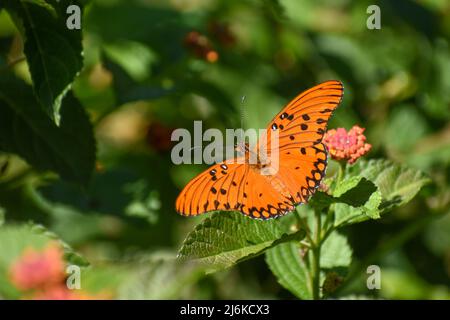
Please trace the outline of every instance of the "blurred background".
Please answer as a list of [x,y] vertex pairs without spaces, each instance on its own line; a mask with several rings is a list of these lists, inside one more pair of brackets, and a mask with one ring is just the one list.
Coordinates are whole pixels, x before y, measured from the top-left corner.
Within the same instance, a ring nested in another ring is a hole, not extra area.
[[[89,113],[97,137],[97,161],[95,174],[87,190],[46,174],[35,174],[30,178],[20,180],[28,165],[16,157],[1,155],[0,166],[8,160],[8,169],[0,179],[16,178],[20,183],[0,193],[0,205],[8,211],[8,221],[33,221],[42,223],[73,247],[90,262],[92,287],[111,288],[111,298],[191,298],[196,299],[295,298],[279,285],[261,257],[243,263],[229,270],[206,276],[194,267],[176,263],[176,253],[187,234],[202,218],[183,218],[173,210],[176,197],[186,182],[207,167],[200,165],[173,165],[171,161],[171,133],[176,127],[192,130],[194,120],[203,120],[203,128],[240,128],[243,109],[245,128],[263,128],[285,103],[301,91],[327,79],[340,79],[345,85],[344,99],[331,121],[328,128],[362,126],[373,148],[368,158],[385,157],[424,171],[434,180],[409,204],[379,220],[352,226],[345,230],[354,251],[354,261],[362,261],[375,250],[383,250],[375,262],[382,267],[382,290],[367,291],[363,273],[340,293],[341,297],[374,297],[391,299],[450,298],[450,2],[445,0],[352,1],[348,0],[245,0],[241,1],[199,0],[87,0],[83,20],[84,67],[74,84],[74,93]],[[11,62],[22,55],[22,43],[10,17],[3,10],[0,16],[0,50]],[[370,15],[366,11],[370,4],[377,4],[381,11],[381,30],[369,30],[365,24]],[[26,62],[15,64],[14,73],[29,80]]]

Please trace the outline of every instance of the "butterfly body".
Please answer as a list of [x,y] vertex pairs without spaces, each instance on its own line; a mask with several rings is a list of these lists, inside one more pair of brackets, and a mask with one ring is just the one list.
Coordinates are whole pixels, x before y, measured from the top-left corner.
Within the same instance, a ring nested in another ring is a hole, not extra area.
[[268,125],[265,135],[253,149],[247,144],[238,145],[237,149],[242,152],[243,156],[226,160],[211,167],[190,181],[182,191],[176,201],[176,211],[184,215],[193,216],[215,210],[238,211],[254,219],[267,219],[281,216],[295,209],[296,205],[307,202],[319,185],[325,174],[327,163],[327,149],[321,141],[329,118],[342,99],[343,89],[341,82],[332,80],[318,85],[302,93],[292,100]]

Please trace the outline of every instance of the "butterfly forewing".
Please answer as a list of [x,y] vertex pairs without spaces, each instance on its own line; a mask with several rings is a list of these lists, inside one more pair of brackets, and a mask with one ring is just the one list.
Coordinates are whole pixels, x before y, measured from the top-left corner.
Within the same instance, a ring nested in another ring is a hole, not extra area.
[[242,197],[244,191],[244,185],[249,167],[239,160],[220,163],[212,166],[207,170],[200,174],[188,183],[176,200],[176,211],[184,215],[197,215],[205,212],[217,210],[238,210],[239,201]]
[[272,143],[271,138],[275,132],[278,137],[278,143],[280,150],[296,147],[304,147],[314,145],[320,143],[326,130],[327,125],[330,117],[341,101],[343,96],[343,87],[340,81],[331,80],[320,84],[300,94],[295,98],[281,111],[272,119],[267,128],[267,140],[261,148],[265,148],[270,151]]

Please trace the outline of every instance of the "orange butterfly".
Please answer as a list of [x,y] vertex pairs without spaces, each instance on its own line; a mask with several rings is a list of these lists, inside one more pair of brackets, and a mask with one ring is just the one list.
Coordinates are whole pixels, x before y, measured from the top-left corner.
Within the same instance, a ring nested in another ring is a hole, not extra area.
[[266,129],[266,139],[263,143],[269,154],[274,151],[270,149],[272,133],[276,131],[279,141],[278,145],[279,169],[275,174],[263,174],[261,170],[266,166],[259,162],[252,164],[247,160],[251,151],[246,148],[244,157],[240,159],[230,159],[212,166],[189,182],[181,192],[176,201],[176,210],[183,215],[194,216],[211,211],[219,210],[232,211],[239,211],[252,218],[265,219],[281,216],[295,209],[296,205],[307,202],[309,198],[316,190],[325,174],[327,162],[327,151],[325,145],[321,142],[327,126],[328,120],[343,98],[343,86],[340,81],[332,80],[327,81],[301,93],[273,118]]

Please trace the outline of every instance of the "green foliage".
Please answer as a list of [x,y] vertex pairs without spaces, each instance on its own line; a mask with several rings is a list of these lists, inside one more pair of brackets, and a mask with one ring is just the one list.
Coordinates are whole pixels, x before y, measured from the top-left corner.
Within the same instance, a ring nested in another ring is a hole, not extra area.
[[406,166],[393,163],[388,160],[372,160],[368,161],[360,161],[354,166],[348,167],[346,174],[350,176],[359,175],[372,181],[378,187],[383,199],[380,208],[381,212],[389,210],[397,206],[403,205],[410,201],[419,191],[424,185],[430,182],[430,179],[422,172]]
[[172,252],[156,252],[149,256],[135,259],[128,263],[132,264],[134,269],[131,276],[121,284],[118,290],[118,297],[121,299],[131,299],[135,300],[150,299],[174,299],[182,295],[187,294],[188,288],[202,277],[204,270],[200,267],[196,266],[192,263],[184,263],[177,261]]
[[[93,171],[95,158],[95,143],[91,125],[83,108],[73,96],[69,95],[64,101],[61,112],[61,121],[59,127],[52,122],[38,105],[27,85],[17,79],[0,78],[0,108],[2,115],[0,122],[0,149],[7,152],[17,153],[38,169],[56,171],[64,179],[82,184],[87,184]],[[17,96],[17,92],[22,93]]]
[[[62,100],[67,93],[75,77],[82,67],[83,63],[82,57],[81,30],[69,30],[66,25],[66,10],[67,2],[63,3],[59,1],[42,1],[6,0],[3,5],[14,19],[25,41],[24,50],[33,80],[34,90],[39,102],[54,121],[59,125],[60,119],[60,111]],[[74,4],[81,5],[76,1],[70,1]]]
[[[334,222],[338,225],[343,221],[351,219],[355,216],[359,210],[360,214],[358,215],[364,218],[363,214],[369,218],[376,219],[380,217],[379,211],[378,209],[382,200],[382,196],[380,192],[372,182],[360,176],[356,176],[352,177],[345,177],[341,184],[337,186],[334,192],[335,196],[339,194],[340,203],[336,204],[336,210],[338,217],[337,219],[342,221]],[[361,193],[365,193],[369,197],[361,197]],[[350,212],[344,212],[346,207]],[[344,191],[345,189],[345,193],[341,193]],[[338,209],[340,205],[341,209]],[[353,217],[349,218],[349,216]]]
[[[121,104],[136,101],[161,98],[170,92],[170,91],[159,86],[150,84],[136,85],[130,73],[134,73],[135,77],[139,78],[146,75],[140,72],[142,66],[137,66],[133,64],[133,60],[128,56],[123,57],[125,65],[129,72],[124,71],[121,66],[111,61],[107,58],[105,58],[105,67],[113,74],[114,78],[115,97],[118,103]],[[137,52],[132,54],[138,54],[142,55],[142,53]],[[147,52],[144,56],[149,54]],[[108,50],[113,50],[109,48]]]
[[352,259],[352,250],[349,244],[347,239],[344,235],[334,232],[324,241],[321,254],[320,261],[321,266],[325,269],[342,268],[347,268],[350,266]]
[[312,299],[312,289],[307,277],[309,277],[307,268],[304,260],[300,257],[302,256],[300,248],[293,242],[281,244],[267,251],[266,256],[266,261],[269,267],[276,277],[279,283],[298,297],[302,299]]
[[[42,249],[52,240],[64,249],[64,263],[81,266],[82,294],[108,298],[131,299],[291,298],[384,299],[449,298],[450,170],[450,66],[450,21],[447,1],[381,1],[381,30],[366,29],[368,0],[348,2],[280,0],[274,1],[235,1],[41,0],[3,0],[0,9],[0,299],[29,299],[29,293],[16,289],[10,278],[11,263],[28,248]],[[283,218],[256,222],[236,212],[213,212],[204,219],[179,217],[174,210],[174,202],[182,186],[205,167],[192,165],[174,166],[170,157],[172,130],[181,127],[191,130],[193,120],[202,120],[203,128],[264,128],[278,110],[300,91],[326,79],[340,79],[345,85],[345,98],[331,119],[328,128],[362,126],[372,151],[352,165],[329,160],[326,178],[311,200]],[[372,263],[382,267],[382,289],[371,291],[366,288],[366,267]],[[68,5],[79,5],[82,11],[81,30],[69,30],[66,25]],[[197,43],[188,42],[188,34],[194,31],[205,37]],[[216,62],[204,54],[213,52]]]
[[49,239],[49,240],[53,240],[59,244],[64,250],[65,255],[65,259],[69,264],[76,265],[81,267],[85,267],[89,265],[89,262],[83,257],[74,251],[72,247],[64,241],[60,239],[58,235],[41,225],[31,224],[28,227],[30,228],[30,232],[37,235],[42,235]]
[[[333,183],[332,196],[320,192],[309,204],[316,210],[316,221],[312,212],[307,212],[302,226],[310,236],[306,241],[306,247],[303,241],[304,236],[297,239],[282,234],[281,230],[286,227],[275,221],[266,222],[249,220],[239,214],[220,212],[207,219],[196,227],[187,237],[180,252],[181,259],[189,258],[202,263],[207,268],[208,272],[217,271],[266,251],[266,260],[271,270],[277,278],[279,283],[298,297],[303,299],[316,298],[314,286],[322,284],[321,271],[328,269],[338,269],[344,276],[351,263],[352,251],[345,236],[334,231],[342,226],[367,220],[380,218],[380,214],[410,201],[429,180],[422,172],[384,160],[375,160],[365,161],[361,160],[355,166],[347,166],[344,173],[336,176]],[[323,223],[321,212],[328,212]],[[314,270],[314,260],[316,259],[318,267]],[[321,277],[316,284],[313,277]],[[329,222],[330,216],[335,222]]]
[[239,262],[256,256],[262,253],[267,249],[284,242],[291,241],[295,239],[300,240],[302,237],[302,231],[288,235],[284,233],[278,225],[277,221],[262,221],[252,220],[245,217],[238,213],[221,212],[214,215],[200,224],[189,234],[180,250],[179,255],[181,259],[193,259],[205,266],[209,272],[217,271],[225,268],[230,267]]

